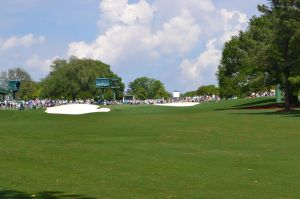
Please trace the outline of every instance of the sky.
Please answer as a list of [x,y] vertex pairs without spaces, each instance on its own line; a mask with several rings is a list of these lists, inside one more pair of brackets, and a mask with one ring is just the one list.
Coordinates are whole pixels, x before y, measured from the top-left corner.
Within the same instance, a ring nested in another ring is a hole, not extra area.
[[141,76],[145,76],[161,80],[170,92],[177,90],[183,92],[195,90],[202,85],[217,84],[216,73],[221,56],[224,43],[241,30],[246,30],[250,18],[254,15],[258,16],[257,5],[266,4],[268,0],[253,0],[249,1],[233,0],[63,0],[0,0],[0,71],[5,71],[11,68],[19,67],[28,71],[34,80],[38,81],[49,74],[51,62],[57,58],[67,59],[71,56],[96,59],[110,65],[113,72],[119,75],[126,84]]

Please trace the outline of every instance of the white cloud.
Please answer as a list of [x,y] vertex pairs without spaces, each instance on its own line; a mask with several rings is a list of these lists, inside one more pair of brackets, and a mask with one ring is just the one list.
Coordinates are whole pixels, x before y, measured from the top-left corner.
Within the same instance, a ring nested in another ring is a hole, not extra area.
[[147,24],[152,20],[154,12],[153,8],[148,4],[146,0],[140,0],[138,3],[134,4],[128,4],[128,0],[103,0],[99,5],[99,6],[101,13],[101,19],[98,23],[102,24],[104,20],[104,22],[109,24],[113,24],[118,23],[126,25],[143,24]]
[[231,37],[238,34],[239,32],[240,31],[245,29],[247,25],[248,19],[246,14],[240,12],[235,10],[231,11],[225,10],[227,9],[223,9],[220,11],[221,17],[222,15],[223,29],[224,32],[221,38],[221,42],[225,43],[226,41],[230,40]]
[[[246,28],[248,19],[247,15],[237,10],[229,10],[225,9],[217,10],[211,0],[156,0],[151,3],[145,0],[140,0],[135,3],[129,3],[128,0],[102,0],[99,5],[100,13],[100,19],[98,22],[101,31],[94,41],[89,42],[83,41],[69,43],[68,55],[74,55],[80,58],[88,58],[99,59],[111,65],[115,68],[130,66],[124,66],[124,62],[129,63],[137,59],[142,60],[142,62],[136,64],[144,65],[145,60],[155,63],[155,65],[170,69],[172,66],[174,70],[170,70],[169,75],[174,76],[180,75],[184,79],[196,83],[205,78],[210,80],[210,82],[215,81],[215,73],[217,69],[221,55],[223,43]],[[145,71],[152,70],[149,68],[144,68]]]
[[[215,82],[215,74],[217,70],[221,57],[223,45],[226,42],[233,36],[238,34],[242,30],[246,28],[248,20],[247,15],[235,10],[231,11],[223,9],[218,12],[216,21],[215,25],[219,26],[219,30],[217,29],[210,29],[213,30],[218,30],[217,32],[221,33],[213,39],[210,39],[206,44],[206,49],[201,52],[197,59],[184,59],[180,66],[181,72],[183,76],[182,80],[187,86],[191,82],[198,84],[207,84],[207,82]],[[190,82],[186,82],[188,78]],[[211,28],[207,27],[207,28],[208,30]]]
[[240,23],[247,23],[248,19],[246,14],[242,13],[241,12],[236,10],[230,11],[229,11],[226,9],[221,9],[221,11],[220,12],[223,17],[224,21],[227,22],[232,19],[237,18],[237,19],[239,22]]
[[79,42],[73,42],[69,44],[68,55],[74,55],[80,58],[88,58],[99,59],[110,64],[115,64],[122,61],[125,58],[132,58],[132,56],[138,56],[147,50],[144,40],[150,33],[150,23],[153,17],[154,10],[145,0],[141,0],[137,3],[133,4],[129,4],[127,0],[104,0],[100,2],[99,8],[100,6],[101,17],[99,23],[106,28],[104,32],[97,37],[95,41],[88,43],[83,41]]
[[69,45],[68,55],[74,55],[80,58],[88,58],[99,59],[110,64],[114,64],[123,59],[132,56],[136,56],[141,53],[145,48],[143,40],[144,36],[150,34],[146,27],[138,25],[124,26],[120,25],[116,25],[106,31],[105,34],[99,36],[95,41],[91,43],[87,43],[83,41],[79,42],[74,42]]
[[28,34],[20,37],[14,36],[13,36],[7,39],[4,39],[4,40],[0,38],[0,50],[2,51],[17,47],[21,46],[25,47],[29,47],[29,46],[37,44],[41,44],[45,42],[45,37],[42,36],[36,37],[32,34]]
[[181,6],[186,8],[190,8],[188,9],[192,10],[194,9],[200,11],[211,12],[215,10],[215,7],[212,1],[210,0],[183,0],[179,1],[182,5]]
[[188,10],[182,10],[181,15],[173,18],[168,22],[164,23],[162,30],[159,30],[148,40],[154,48],[156,48],[164,53],[171,54],[169,53],[178,52],[181,54],[185,53],[192,49],[192,47],[196,44],[200,37],[201,29],[199,25],[196,20],[192,16]]
[[39,56],[35,55],[26,61],[26,65],[28,69],[33,70],[41,71],[42,72],[46,74],[50,72],[50,66],[54,60],[58,59],[60,57],[57,57],[57,56],[50,59],[41,59]]
[[[216,70],[221,57],[221,50],[217,48],[217,39],[216,38],[209,40],[206,45],[206,50],[200,54],[198,58],[196,60],[192,60],[184,59],[180,67],[185,77],[192,79],[199,79],[203,78],[202,73],[205,70],[209,69],[212,73]],[[214,74],[210,74],[213,75],[215,75]]]
[[160,17],[164,18],[173,17],[179,13],[184,9],[189,10],[192,14],[194,16],[202,16],[204,12],[204,14],[215,11],[215,7],[212,1],[213,0],[175,0],[177,1],[171,0],[158,0],[154,1],[153,6],[157,12],[158,15],[163,15]]
[[140,55],[141,56],[147,55],[150,57],[157,57],[158,53],[167,53],[165,54],[177,53],[182,54],[187,52],[192,49],[199,39],[201,31],[201,29],[195,18],[191,14],[189,10],[183,9],[179,15],[172,18],[167,22],[164,23],[162,29],[153,30],[152,24],[154,8],[144,0],[140,0],[137,4],[130,4],[125,0],[112,1],[110,0],[105,0],[100,3],[101,17],[100,21],[104,21],[107,27],[104,33],[98,36],[95,41],[88,43],[83,41],[79,42],[73,42],[69,44],[68,56],[74,55],[80,58],[88,57],[89,58],[100,59],[111,64],[115,64],[122,61],[125,58],[130,59]]

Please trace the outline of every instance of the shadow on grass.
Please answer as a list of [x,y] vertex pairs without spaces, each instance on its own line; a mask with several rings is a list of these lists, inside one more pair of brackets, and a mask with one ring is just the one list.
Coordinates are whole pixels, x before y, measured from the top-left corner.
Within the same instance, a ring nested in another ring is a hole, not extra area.
[[70,194],[66,194],[62,192],[45,191],[34,194],[30,194],[22,192],[10,190],[0,190],[0,198],[3,199],[97,199],[93,197],[88,197],[80,195]]
[[274,103],[275,99],[263,99],[265,100],[260,100],[248,103],[237,105],[232,107],[235,108],[241,108],[250,107],[265,106],[267,104],[276,104]]
[[246,115],[269,115],[269,116],[273,115],[277,115],[285,117],[300,117],[300,110],[298,109],[292,109],[291,111],[287,112],[283,110],[272,111],[268,111],[252,112],[247,112],[233,113],[231,114]]
[[274,103],[275,99],[263,99],[265,100],[260,100],[248,103],[241,104],[233,106],[227,108],[219,109],[215,109],[215,111],[230,110],[248,110],[246,109],[252,110],[250,109],[257,110],[261,110],[266,109],[264,110],[278,109],[282,109],[284,108],[284,104],[282,103]]
[[292,106],[290,111],[288,111],[288,112],[284,110],[284,104],[282,103],[274,103],[275,99],[273,98],[268,98],[270,99],[259,100],[247,103],[237,105],[226,108],[220,109],[215,109],[215,111],[234,110],[253,110],[256,112],[236,112],[232,114],[251,115],[279,115],[287,117],[300,117],[300,106]]

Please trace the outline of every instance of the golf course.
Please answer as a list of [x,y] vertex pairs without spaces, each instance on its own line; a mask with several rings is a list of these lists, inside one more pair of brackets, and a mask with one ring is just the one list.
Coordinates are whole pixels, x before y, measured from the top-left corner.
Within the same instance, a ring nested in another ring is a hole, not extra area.
[[216,103],[203,103],[193,107],[165,107],[149,105],[122,105],[108,106],[112,110],[108,113],[96,113],[81,115],[53,115],[45,113],[44,110],[0,110],[0,199],[25,199],[30,198],[53,199],[124,198],[229,198],[271,198],[298,198],[300,194],[299,186],[300,182],[300,111],[296,109],[288,113],[275,109],[258,109],[250,107],[273,103],[275,98],[262,98],[258,99],[226,100]]

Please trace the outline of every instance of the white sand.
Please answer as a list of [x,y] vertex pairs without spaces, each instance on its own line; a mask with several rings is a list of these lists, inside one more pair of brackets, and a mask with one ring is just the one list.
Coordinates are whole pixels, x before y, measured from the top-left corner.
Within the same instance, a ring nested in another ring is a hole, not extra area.
[[100,107],[96,105],[84,104],[71,104],[67,105],[63,105],[54,107],[47,108],[46,113],[53,114],[58,114],[77,115],[90,113],[101,112],[108,112],[111,110],[108,108],[98,108]]
[[178,107],[188,107],[197,105],[200,103],[194,102],[180,102],[176,103],[171,103],[159,104],[155,104],[159,106],[163,106]]

